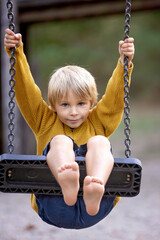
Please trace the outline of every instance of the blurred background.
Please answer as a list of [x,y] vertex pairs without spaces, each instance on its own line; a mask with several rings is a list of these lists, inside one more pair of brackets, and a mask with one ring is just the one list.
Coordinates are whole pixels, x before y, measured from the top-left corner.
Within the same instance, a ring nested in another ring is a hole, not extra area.
[[[99,95],[99,99],[103,95],[108,81],[117,63],[119,57],[118,46],[119,40],[123,39],[124,25],[124,15],[116,15],[105,17],[73,21],[60,22],[47,24],[35,25],[30,28],[28,33],[29,35],[28,54],[31,64],[31,68],[35,78],[42,91],[44,97],[47,101],[47,90],[49,78],[54,69],[70,64],[74,64],[82,66],[91,72],[96,79]],[[142,131],[146,141],[146,133],[153,135],[153,131],[157,132],[159,128],[160,118],[158,112],[160,112],[160,70],[159,66],[160,60],[160,11],[152,12],[132,13],[130,36],[134,37],[135,41],[135,56],[133,61],[134,65],[134,70],[132,76],[132,82],[130,91],[131,117],[131,124],[132,136],[134,137],[134,131],[138,132]],[[159,134],[159,143],[157,140],[157,151],[159,150],[160,138]],[[123,130],[122,131],[121,139],[123,145]]]
[[[29,195],[9,194],[0,193],[0,210],[2,213],[0,217],[0,240],[4,240],[31,239],[41,239],[42,235],[44,240],[53,239],[60,239],[77,240],[81,238],[96,239],[95,238],[113,240],[121,239],[128,240],[159,240],[160,231],[159,226],[160,208],[159,201],[160,193],[159,189],[160,185],[160,176],[159,172],[160,166],[160,66],[160,1],[135,1],[132,1],[132,10],[130,35],[135,39],[135,45],[134,70],[132,76],[132,82],[130,90],[131,124],[131,144],[132,156],[141,160],[143,167],[143,172],[141,192],[136,198],[122,200],[110,216],[94,227],[80,231],[75,231],[63,230],[51,227],[41,222],[30,208]],[[118,48],[118,42],[124,37],[124,15],[125,1],[80,1],[85,10],[81,12],[81,5],[77,5],[76,11],[74,7],[75,1],[70,1],[70,15],[66,15],[66,10],[52,21],[43,20],[43,16],[32,6],[32,11],[24,12],[23,6],[27,3],[32,5],[31,1],[14,1],[17,8],[15,12],[16,20],[24,24],[17,23],[17,31],[22,33],[25,51],[36,83],[40,87],[43,97],[47,102],[47,95],[48,81],[50,76],[55,69],[65,65],[72,64],[80,65],[90,71],[96,80],[100,99],[103,94],[108,81],[117,63],[119,57]],[[15,139],[15,153],[32,154],[36,154],[36,143],[33,135],[28,127],[21,118],[18,112],[16,120],[18,123],[18,132]],[[4,90],[4,84],[3,75],[1,67],[1,134],[0,138],[1,146],[1,154],[7,151],[7,146],[5,138],[8,134],[5,125],[8,121],[6,117],[2,119],[4,114],[7,115],[6,99],[8,90]],[[123,121],[110,139],[113,147],[113,152],[115,157],[124,157],[124,126]],[[8,23],[6,19],[7,14],[6,10],[0,15],[5,17],[1,19],[1,65],[5,61],[5,68],[9,69],[8,58],[7,54],[3,51],[3,44],[4,30]],[[4,9],[4,0],[1,3],[1,10]],[[59,1],[63,10],[63,3],[68,1]],[[91,11],[96,3],[96,10]],[[86,4],[91,4],[89,9]],[[47,14],[50,15],[51,7]],[[47,3],[56,1],[44,1]],[[35,5],[38,5],[38,1],[35,1]]]

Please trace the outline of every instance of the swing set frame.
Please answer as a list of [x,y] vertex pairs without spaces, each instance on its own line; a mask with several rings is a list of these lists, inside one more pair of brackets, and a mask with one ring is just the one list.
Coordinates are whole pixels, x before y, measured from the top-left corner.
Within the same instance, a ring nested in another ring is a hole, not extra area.
[[[14,75],[16,71],[14,67],[16,59],[15,58],[15,48],[11,49],[10,65],[11,65],[9,72],[11,77],[9,81],[10,88],[9,95],[10,99],[9,104],[9,136],[8,134],[9,143],[8,147],[9,153],[0,155],[0,191],[7,193],[26,193],[60,195],[62,194],[59,184],[58,184],[47,165],[46,157],[39,155],[23,155],[11,154],[14,150],[13,139],[14,141],[14,118],[15,116],[14,111],[15,103],[14,99],[15,93],[14,89],[15,83]],[[130,158],[131,153],[130,146],[131,143],[130,138],[130,119],[129,114],[130,110],[129,105],[129,88],[128,81],[129,83],[128,68],[128,59],[125,55],[124,60],[124,91],[125,95],[124,98],[125,106],[124,110],[125,136],[125,147],[126,145],[125,154],[126,158],[114,158],[114,166],[108,181],[105,187],[105,191],[104,196],[112,196],[133,197],[139,194],[140,190],[142,167],[140,160],[134,158]],[[126,0],[125,16],[124,39],[129,37],[130,24],[131,0]],[[83,180],[86,175],[85,162],[85,158],[81,157],[76,157],[76,160],[80,167],[80,185],[79,196],[83,195],[82,186]],[[14,32],[14,16],[12,11],[13,5],[12,1],[8,0],[7,3],[9,24],[9,28]]]

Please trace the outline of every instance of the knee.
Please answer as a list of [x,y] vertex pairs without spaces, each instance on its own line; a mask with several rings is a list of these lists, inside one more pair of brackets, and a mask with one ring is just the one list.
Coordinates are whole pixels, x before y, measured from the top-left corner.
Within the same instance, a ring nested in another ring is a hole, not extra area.
[[62,135],[57,135],[53,137],[50,143],[50,148],[55,147],[53,148],[58,147],[62,148],[61,149],[65,147],[72,146],[73,148],[73,142],[68,136]]
[[47,154],[47,163],[49,164],[51,160],[52,162],[53,156],[54,156],[58,154],[58,155],[62,153],[65,154],[69,149],[73,149],[73,141],[68,137],[64,135],[58,135],[54,137],[53,137],[51,141],[50,142],[50,148]]
[[105,136],[97,135],[95,136],[90,138],[87,143],[87,147],[88,149],[90,148],[99,149],[103,148],[110,151],[111,150],[111,146],[109,141]]

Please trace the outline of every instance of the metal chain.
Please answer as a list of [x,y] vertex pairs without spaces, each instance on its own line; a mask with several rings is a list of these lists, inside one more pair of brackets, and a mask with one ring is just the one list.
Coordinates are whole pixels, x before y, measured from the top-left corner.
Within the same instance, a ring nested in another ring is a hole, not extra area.
[[[14,121],[15,115],[14,111],[15,105],[15,99],[14,101],[15,93],[14,87],[15,85],[15,78],[14,80],[15,72],[15,61],[16,63],[15,54],[15,48],[11,48],[10,50],[11,54],[10,61],[10,67],[9,72],[10,76],[9,85],[10,86],[9,97],[10,98],[8,106],[9,107],[9,111],[8,115],[9,121],[8,127],[9,131],[8,138],[9,143],[8,144],[8,150],[10,154],[14,151],[14,143],[13,145],[14,137],[14,130],[15,126]],[[13,2],[9,0],[8,0],[6,5],[7,5],[8,12],[9,28],[9,29],[13,31],[15,30],[15,26],[13,22],[14,18],[13,9]]]
[[[124,101],[125,105],[124,110],[124,122],[125,126],[124,130],[125,136],[125,141],[124,141],[126,149],[125,150],[125,155],[128,159],[130,157],[131,153],[130,147],[131,143],[130,136],[130,115],[129,96],[129,80],[128,67],[129,69],[128,62],[128,57],[126,56],[124,56],[124,94],[125,92]],[[124,41],[127,38],[129,38],[130,22],[131,14],[130,16],[131,8],[131,0],[126,0],[125,17],[124,37]]]
[[[14,133],[13,133],[15,126],[14,121],[15,115],[14,111],[15,105],[14,96],[15,98],[15,90],[14,92],[15,80],[14,78],[15,74],[15,67],[14,69],[16,59],[15,58],[15,48],[11,48],[10,51],[11,51],[10,64],[10,71],[9,69],[10,77],[9,84],[10,88],[9,95],[10,99],[9,104],[9,115],[8,113],[9,121],[8,127],[9,129],[9,133],[8,138],[9,142],[8,147],[9,153],[12,153],[14,151],[14,147],[13,143],[14,139]],[[125,151],[125,155],[128,159],[129,158],[131,154],[130,146],[131,142],[130,137],[130,119],[129,112],[130,114],[129,99],[129,84],[128,63],[128,57],[124,56],[124,94],[125,92],[124,100],[125,104],[124,111],[124,119],[125,127],[124,132],[126,137],[125,140],[125,144],[126,148]],[[128,38],[129,36],[130,24],[130,20],[131,14],[130,16],[131,8],[131,0],[126,0],[125,22],[124,35],[124,39]],[[14,18],[13,9],[13,1],[9,0],[7,2],[8,15],[9,25],[9,29],[13,31],[15,30],[15,26],[13,22]]]

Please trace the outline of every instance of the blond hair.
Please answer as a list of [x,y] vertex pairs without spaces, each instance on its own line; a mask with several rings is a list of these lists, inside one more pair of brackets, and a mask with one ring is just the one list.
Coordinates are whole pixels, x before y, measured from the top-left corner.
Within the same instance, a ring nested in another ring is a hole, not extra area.
[[81,98],[85,99],[89,99],[91,102],[92,107],[97,101],[98,96],[97,89],[94,77],[85,69],[81,67],[72,65],[71,65],[60,68],[53,73],[50,79],[48,87],[48,100],[51,107],[54,107],[55,102],[58,101],[63,97],[67,96],[68,91],[71,90],[77,95]]

